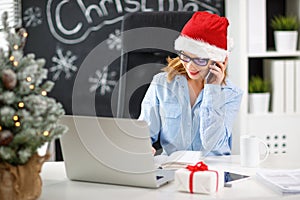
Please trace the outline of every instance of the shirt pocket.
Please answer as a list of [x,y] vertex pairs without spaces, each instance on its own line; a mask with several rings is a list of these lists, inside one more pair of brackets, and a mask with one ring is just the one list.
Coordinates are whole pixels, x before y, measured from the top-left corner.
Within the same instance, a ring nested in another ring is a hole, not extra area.
[[175,130],[179,128],[181,123],[181,109],[179,104],[173,103],[165,103],[160,109],[161,118],[162,122],[162,127],[164,131],[166,131]]

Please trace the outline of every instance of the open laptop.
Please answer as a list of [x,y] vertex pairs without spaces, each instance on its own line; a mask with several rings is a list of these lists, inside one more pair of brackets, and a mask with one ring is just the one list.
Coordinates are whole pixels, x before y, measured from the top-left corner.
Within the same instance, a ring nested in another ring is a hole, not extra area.
[[72,180],[95,182],[143,187],[156,188],[174,179],[174,171],[162,170],[156,169],[153,158],[151,145],[149,128],[146,122],[132,119],[97,117],[77,116],[65,115],[59,122],[69,127],[69,131],[61,137],[62,152],[64,158],[67,177]]

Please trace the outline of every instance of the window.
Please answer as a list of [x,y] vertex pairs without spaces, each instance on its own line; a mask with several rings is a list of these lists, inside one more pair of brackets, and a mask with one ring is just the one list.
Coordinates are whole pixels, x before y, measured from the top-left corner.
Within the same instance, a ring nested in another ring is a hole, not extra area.
[[9,27],[21,27],[22,20],[21,19],[21,0],[1,0],[0,7],[0,15],[1,17],[0,30],[3,29],[2,20],[2,16],[5,11],[9,12],[8,13],[8,21]]

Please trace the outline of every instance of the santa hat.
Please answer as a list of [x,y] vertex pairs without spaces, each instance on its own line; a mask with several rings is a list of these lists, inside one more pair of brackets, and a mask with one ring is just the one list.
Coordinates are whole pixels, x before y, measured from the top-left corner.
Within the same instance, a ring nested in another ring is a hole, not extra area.
[[181,51],[185,51],[196,55],[203,58],[208,58],[215,61],[224,61],[228,53],[229,46],[231,46],[231,41],[229,45],[227,34],[227,28],[229,25],[227,18],[218,16],[218,15],[207,12],[203,12],[199,11],[194,13],[191,19],[186,23],[181,32],[181,34],[175,41],[175,50]]

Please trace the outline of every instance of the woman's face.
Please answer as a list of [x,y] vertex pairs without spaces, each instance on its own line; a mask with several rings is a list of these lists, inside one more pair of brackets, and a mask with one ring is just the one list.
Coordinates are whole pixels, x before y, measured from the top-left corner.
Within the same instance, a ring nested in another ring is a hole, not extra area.
[[197,79],[203,80],[207,76],[209,69],[209,67],[207,67],[213,63],[214,62],[210,60],[205,58],[200,58],[188,52],[182,52],[178,54],[184,67],[190,79],[195,80],[199,80]]

